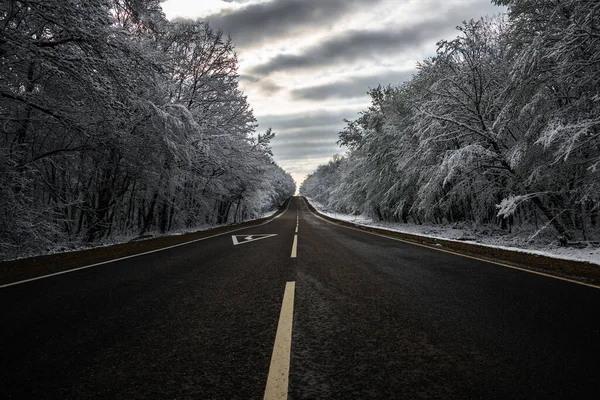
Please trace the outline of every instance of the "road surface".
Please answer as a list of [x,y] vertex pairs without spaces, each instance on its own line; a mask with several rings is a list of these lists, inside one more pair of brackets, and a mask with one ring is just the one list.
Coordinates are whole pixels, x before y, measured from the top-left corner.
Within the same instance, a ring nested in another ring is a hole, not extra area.
[[478,398],[589,398],[596,394],[600,375],[600,290],[413,245],[331,224],[311,214],[301,199],[295,197],[286,212],[270,223],[171,249],[38,280],[1,288],[0,351],[1,356],[0,393],[1,398],[78,399],[84,398],[189,399],[317,398],[355,399]]

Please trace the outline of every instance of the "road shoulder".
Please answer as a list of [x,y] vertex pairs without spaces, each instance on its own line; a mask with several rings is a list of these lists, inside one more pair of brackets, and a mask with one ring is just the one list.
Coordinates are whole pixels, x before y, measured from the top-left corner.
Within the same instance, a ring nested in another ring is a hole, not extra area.
[[264,224],[286,212],[292,198],[287,200],[274,215],[264,218],[244,222],[239,224],[222,226],[211,229],[179,235],[171,235],[107,246],[93,248],[84,250],[47,255],[0,262],[0,285],[31,279],[46,275],[58,273],[88,265],[104,263],[126,257],[130,257],[164,249],[221,235]]
[[319,213],[306,198],[302,197],[309,210],[315,215],[322,219],[338,225],[354,229],[429,248],[439,251],[443,251],[471,258],[478,259],[511,268],[515,268],[595,287],[600,289],[600,267],[592,263],[581,261],[561,259],[539,255],[474,244],[441,239],[418,235],[392,231],[380,228],[366,226],[336,219]]

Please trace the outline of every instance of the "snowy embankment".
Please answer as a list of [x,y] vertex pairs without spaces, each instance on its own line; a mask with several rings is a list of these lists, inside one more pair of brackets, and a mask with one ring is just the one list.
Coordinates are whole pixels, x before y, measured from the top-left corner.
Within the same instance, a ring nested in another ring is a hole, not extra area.
[[273,217],[277,212],[281,210],[282,204],[280,207],[270,211],[261,213],[251,218],[235,224],[227,224],[201,225],[190,228],[184,228],[164,233],[160,233],[157,231],[151,231],[141,236],[137,233],[123,234],[114,236],[95,243],[83,243],[79,240],[71,242],[60,243],[48,248],[44,252],[30,253],[26,253],[20,256],[3,259],[0,256],[0,263],[28,259],[35,257],[41,257],[80,252],[85,251],[105,249],[121,245],[126,246],[127,244],[159,239],[170,239],[176,241],[185,241],[187,237],[218,229],[233,227],[237,225],[244,224],[267,219]]
[[214,226],[204,226],[197,229],[187,231],[181,230],[166,234],[150,233],[143,238],[121,236],[110,239],[112,243],[107,241],[86,247],[74,243],[72,247],[51,249],[44,254],[39,254],[31,257],[0,261],[0,285],[34,278],[40,276],[57,273],[84,266],[90,266],[158,251],[198,241],[219,235],[226,235],[234,231],[263,224],[270,220],[279,212],[284,212],[287,208],[281,206],[276,210],[259,214],[257,218],[234,224]]
[[352,223],[356,225],[371,227],[437,239],[441,239],[484,246],[506,250],[526,253],[562,259],[591,262],[600,266],[600,246],[588,246],[583,248],[565,247],[532,238],[531,232],[517,232],[510,234],[497,229],[476,227],[465,224],[440,225],[424,224],[420,225],[409,223],[399,223],[376,221],[366,215],[352,215],[333,212],[314,200],[304,197],[320,213],[331,218]]

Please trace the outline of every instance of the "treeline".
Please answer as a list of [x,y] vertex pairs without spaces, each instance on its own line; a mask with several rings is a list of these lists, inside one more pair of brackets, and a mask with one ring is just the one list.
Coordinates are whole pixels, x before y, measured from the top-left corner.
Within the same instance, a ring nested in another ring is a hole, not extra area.
[[272,160],[269,142],[275,134],[269,130],[255,137],[257,125],[245,96],[238,88],[237,60],[231,40],[201,21],[167,22],[157,0],[23,0],[7,0],[0,3],[0,190],[0,259],[43,252],[59,244],[103,241],[114,235],[138,235],[241,221],[258,215],[277,206],[296,191],[294,181]]
[[563,244],[576,240],[598,240],[600,228],[600,3],[594,0],[497,0],[509,8],[509,15],[464,22],[456,39],[439,41],[436,56],[422,62],[411,80],[397,87],[379,87],[369,91],[373,104],[340,132],[338,142],[350,149],[345,157],[338,157],[309,176],[300,189],[303,194],[341,212],[366,213],[380,220],[440,223],[471,221],[478,224],[495,224],[507,230],[516,224],[552,233]]

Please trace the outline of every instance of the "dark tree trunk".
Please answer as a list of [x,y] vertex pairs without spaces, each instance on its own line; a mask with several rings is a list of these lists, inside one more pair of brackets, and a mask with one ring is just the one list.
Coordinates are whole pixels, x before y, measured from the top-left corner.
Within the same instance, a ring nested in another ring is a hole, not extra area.
[[151,200],[148,211],[144,219],[143,226],[140,232],[140,236],[147,232],[154,218],[154,212],[159,194],[158,191],[155,191]]
[[560,236],[559,240],[562,245],[566,245],[570,241],[572,240],[572,236],[567,230],[560,220],[548,209],[538,197],[534,197],[532,200],[533,202],[544,215],[547,219],[548,218],[551,224],[556,230]]

